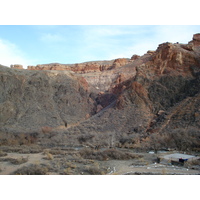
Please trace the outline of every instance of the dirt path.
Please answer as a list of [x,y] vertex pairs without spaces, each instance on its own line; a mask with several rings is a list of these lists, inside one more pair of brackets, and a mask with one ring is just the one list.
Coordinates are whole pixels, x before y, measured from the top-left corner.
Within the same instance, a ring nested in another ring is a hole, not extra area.
[[7,156],[1,157],[2,158],[13,158],[15,159],[24,157],[22,158],[28,158],[28,161],[25,163],[17,165],[16,164],[12,164],[8,161],[6,161],[0,162],[0,169],[3,171],[0,171],[0,175],[8,175],[12,173],[18,169],[22,167],[27,166],[31,164],[38,164],[42,161],[40,160],[45,156],[41,153],[31,154],[27,154],[11,153],[7,153]]

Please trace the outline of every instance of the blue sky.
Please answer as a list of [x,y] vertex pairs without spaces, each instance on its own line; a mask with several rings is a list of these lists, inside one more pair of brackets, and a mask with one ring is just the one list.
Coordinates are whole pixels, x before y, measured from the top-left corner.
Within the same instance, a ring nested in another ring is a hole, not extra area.
[[200,25],[181,25],[183,26],[174,25],[170,26],[164,25],[156,26],[158,25],[52,25],[48,26],[38,25],[0,25],[0,64],[8,66],[12,64],[22,64],[25,68],[29,65],[33,65],[51,63],[55,62],[67,64],[98,60],[108,60],[122,57],[129,58],[134,54],[142,55],[149,50],[155,50],[160,43],[167,42],[175,42],[186,43],[192,39],[193,34],[200,33]]

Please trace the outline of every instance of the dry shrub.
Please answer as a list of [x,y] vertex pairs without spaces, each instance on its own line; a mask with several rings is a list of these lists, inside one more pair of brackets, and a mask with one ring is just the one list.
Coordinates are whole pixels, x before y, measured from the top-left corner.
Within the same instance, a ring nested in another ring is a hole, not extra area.
[[65,152],[63,150],[57,149],[51,149],[49,152],[50,154],[55,155],[65,155]]
[[71,162],[67,161],[65,164],[66,164],[67,168],[75,169],[76,167],[76,165]]
[[107,168],[103,167],[100,167],[98,162],[94,162],[92,165],[86,166],[85,166],[83,170],[86,174],[95,175],[105,175],[108,171],[107,172]]
[[25,153],[23,154],[30,153],[41,153],[43,151],[41,147],[37,145],[30,145],[26,146],[28,145],[24,145],[20,147],[21,149],[17,152],[21,153]]
[[28,156],[27,158],[21,157],[20,158],[14,159],[10,161],[13,165],[14,164],[19,165],[27,162],[28,160]]
[[36,132],[32,132],[34,133],[25,133],[27,134],[22,133],[18,134],[19,133],[3,133],[0,138],[0,145],[7,145],[11,146],[18,145],[28,145],[33,144],[37,141],[38,133]]
[[46,157],[42,159],[50,160],[53,160],[53,155],[47,151],[44,151],[44,153],[46,156]]
[[0,150],[0,157],[8,156],[6,155],[8,154]]
[[129,159],[140,158],[141,156],[142,155],[137,155],[132,153],[120,151],[115,149],[107,149],[103,151],[97,151],[87,148],[85,148],[81,150],[80,153],[81,156],[86,159],[99,160],[125,160]]
[[195,165],[200,166],[200,159],[193,159],[195,160],[190,160],[185,163],[185,166],[194,166]]
[[65,169],[64,168],[63,172],[59,173],[62,175],[72,175],[72,169],[69,167]]
[[21,157],[19,158],[14,159],[16,158],[4,158],[0,159],[0,161],[9,162],[12,164],[19,165],[24,163],[28,161],[28,156],[27,158]]
[[94,138],[94,135],[89,134],[86,134],[82,135],[78,137],[78,141],[81,143],[87,142],[93,138]]
[[91,166],[89,167],[88,167],[84,170],[85,172],[90,174],[91,175],[103,175],[106,173],[97,167],[95,166]]
[[31,165],[23,167],[19,169],[12,173],[14,175],[46,175],[48,173],[49,169],[47,166],[43,166],[35,164],[31,164]]

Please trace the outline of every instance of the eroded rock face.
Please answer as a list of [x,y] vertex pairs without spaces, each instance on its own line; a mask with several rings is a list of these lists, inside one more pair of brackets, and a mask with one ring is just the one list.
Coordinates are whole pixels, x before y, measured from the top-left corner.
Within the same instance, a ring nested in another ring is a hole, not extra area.
[[196,46],[200,46],[200,33],[196,34],[193,35],[193,40],[192,41],[195,47]]

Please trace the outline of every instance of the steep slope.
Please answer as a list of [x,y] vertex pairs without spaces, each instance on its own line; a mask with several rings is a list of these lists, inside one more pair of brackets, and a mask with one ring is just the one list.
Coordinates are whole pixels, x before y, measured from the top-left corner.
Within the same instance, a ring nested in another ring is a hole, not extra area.
[[93,114],[94,104],[93,100],[89,97],[87,92],[83,87],[81,78],[77,78],[71,72],[49,71],[33,71],[16,69],[12,69],[1,66],[0,69],[0,78],[1,82],[0,87],[0,123],[1,129],[6,129],[18,132],[22,131],[23,132],[36,130],[40,130],[44,126],[56,127],[59,126],[66,126],[88,118],[86,117]]

